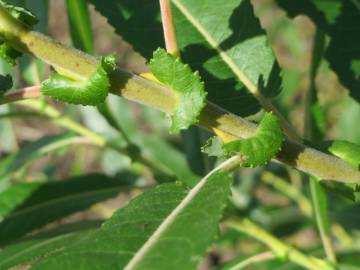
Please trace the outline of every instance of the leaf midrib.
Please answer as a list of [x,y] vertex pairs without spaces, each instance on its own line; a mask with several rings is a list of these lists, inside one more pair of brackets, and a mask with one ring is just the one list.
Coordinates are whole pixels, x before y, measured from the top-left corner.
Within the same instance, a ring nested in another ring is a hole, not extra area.
[[222,170],[226,171],[235,164],[238,164],[239,156],[235,156],[230,158],[214,169],[198,182],[198,184],[188,192],[188,193],[182,200],[175,208],[164,220],[154,232],[147,240],[144,244],[136,253],[133,257],[127,264],[124,268],[124,270],[129,270],[136,269],[137,264],[141,263],[142,258],[146,256],[146,255],[157,242],[159,240],[163,233],[165,233],[169,226],[171,226],[181,212],[183,210],[190,204],[195,197],[200,192],[202,187],[206,184],[208,179],[216,173]]
[[258,90],[256,85],[252,83],[250,79],[246,75],[237,65],[226,52],[222,49],[220,45],[212,36],[203,26],[181,2],[180,0],[171,0],[189,21],[198,31],[205,39],[210,45],[213,49],[217,51],[219,55],[222,59],[229,67],[239,79],[247,88],[252,94],[258,98],[262,97]]

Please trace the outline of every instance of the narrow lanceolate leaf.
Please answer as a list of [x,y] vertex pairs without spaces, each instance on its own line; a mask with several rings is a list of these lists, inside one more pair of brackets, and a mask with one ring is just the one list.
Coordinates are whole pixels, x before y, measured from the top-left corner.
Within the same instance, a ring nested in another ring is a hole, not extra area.
[[63,75],[57,74],[53,75],[48,79],[43,82],[41,92],[45,95],[47,95],[59,100],[74,104],[91,105],[97,105],[104,102],[108,94],[110,86],[109,74],[115,69],[115,56],[107,56],[100,59],[99,65],[95,72],[88,78],[80,81],[76,81]]
[[150,62],[149,67],[151,71],[159,81],[168,86],[173,90],[177,99],[176,107],[172,116],[172,125],[170,129],[171,132],[176,132],[180,130],[188,128],[189,126],[198,122],[198,117],[201,111],[204,107],[206,103],[206,93],[204,89],[204,85],[197,71],[193,73],[188,65],[181,63],[180,58],[175,58],[163,49],[159,49],[154,52],[153,57]]
[[92,33],[91,24],[88,7],[87,0],[77,0],[75,1],[71,0],[67,0],[66,2],[71,36],[73,43],[75,47],[90,54],[94,54],[93,34]]
[[[93,204],[112,197],[116,195],[122,190],[128,190],[128,186],[121,181],[116,179],[106,177],[105,175],[93,174],[68,179],[68,180],[45,183],[35,189],[31,192],[22,193],[22,198],[19,205],[10,213],[5,218],[0,224],[0,245],[4,245],[16,240],[27,233],[44,225],[78,211],[85,210]],[[9,198],[9,200],[13,199],[12,204],[16,204],[20,198]]]
[[88,237],[61,251],[56,252],[40,261],[32,269],[124,269],[171,270],[195,269],[209,246],[216,236],[219,219],[230,192],[230,185],[231,177],[224,172],[216,171],[204,178],[192,189],[188,192],[180,183],[163,184],[137,197],[126,206],[115,213],[111,219],[104,223],[102,227]]
[[224,145],[224,151],[225,155],[232,155],[237,154],[242,156],[243,160],[241,165],[247,167],[253,167],[263,165],[276,155],[280,151],[283,139],[283,135],[276,116],[274,116],[271,112],[266,114],[261,121],[257,130],[253,137],[246,139],[241,140],[233,141]]

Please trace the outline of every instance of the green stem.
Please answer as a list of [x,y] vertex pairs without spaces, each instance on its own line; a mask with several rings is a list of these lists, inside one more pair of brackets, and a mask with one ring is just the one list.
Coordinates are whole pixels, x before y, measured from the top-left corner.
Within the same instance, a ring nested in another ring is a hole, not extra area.
[[25,106],[34,110],[38,111],[45,116],[53,120],[54,123],[65,128],[73,131],[76,133],[88,138],[96,145],[102,147],[106,145],[106,141],[105,138],[90,130],[78,123],[74,121],[70,118],[64,115],[53,107],[47,104],[40,100],[25,100],[21,102],[20,101],[19,105]]
[[272,186],[284,194],[297,203],[300,209],[306,216],[311,217],[312,211],[311,205],[308,199],[301,192],[301,191],[281,178],[268,171],[266,171],[261,175],[261,179],[266,183]]
[[229,227],[244,233],[254,238],[268,246],[271,251],[281,259],[285,259],[301,266],[307,269],[314,270],[334,270],[334,267],[325,261],[314,257],[306,255],[300,251],[290,246],[264,230],[251,221],[246,219],[242,221],[233,219],[227,221],[226,224]]
[[[78,78],[86,78],[97,68],[97,59],[77,50],[65,46],[39,33],[27,30],[22,26],[20,27],[18,22],[14,25],[12,17],[0,6],[0,34],[6,38],[13,46],[23,51],[29,53],[53,66],[61,73],[70,76]],[[289,140],[285,140],[282,150],[277,157],[279,161],[294,167],[309,174],[315,175],[323,179],[333,180],[343,182],[360,183],[360,172],[356,170],[343,161],[333,156],[321,152],[296,142]],[[172,92],[164,86],[157,83],[125,71],[118,69],[111,75],[112,86],[111,91],[115,94],[167,113],[171,113],[175,107],[175,98]],[[209,102],[200,115],[200,125],[211,129],[215,128],[227,135],[231,140],[252,136],[256,129],[256,125],[240,117],[236,116]]]
[[[316,89],[316,77],[323,55],[325,48],[325,36],[323,32],[316,28],[312,53],[312,57],[310,71],[310,84],[305,103],[305,138],[314,143],[322,140],[324,136],[323,132],[320,130],[315,118],[314,111],[316,108],[320,110]],[[323,188],[315,177],[307,177],[310,182],[310,193],[313,206],[313,212],[326,256],[332,263],[336,264],[336,256],[331,238],[330,227],[327,210],[327,197]]]
[[70,118],[62,114],[53,107],[45,103],[40,100],[25,100],[19,103],[19,105],[22,105],[40,112],[44,116],[49,117],[56,124],[60,126],[73,131],[87,138],[94,144],[100,147],[108,147],[123,154],[128,155],[132,160],[137,162],[151,169],[155,176],[159,176],[163,179],[171,180],[173,177],[156,165],[156,163],[137,152],[136,153],[136,149],[125,148],[121,148],[116,145],[109,142],[102,136],[90,130],[78,123],[74,121]]
[[230,270],[240,270],[244,269],[253,264],[260,263],[266,261],[271,260],[275,258],[272,252],[264,252],[259,254],[258,254],[248,258],[235,265],[230,268],[227,269]]
[[311,177],[310,182],[310,189],[311,197],[313,205],[314,213],[321,240],[323,245],[326,256],[332,263],[336,264],[336,255],[334,250],[332,241],[330,233],[330,226],[327,215],[327,199],[326,194],[319,182],[315,178]]

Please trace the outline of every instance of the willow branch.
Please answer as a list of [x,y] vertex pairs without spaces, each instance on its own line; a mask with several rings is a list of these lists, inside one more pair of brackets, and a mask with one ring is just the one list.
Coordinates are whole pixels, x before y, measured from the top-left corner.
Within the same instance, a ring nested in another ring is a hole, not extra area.
[[30,86],[32,87],[28,87],[16,90],[11,92],[7,94],[2,98],[0,100],[0,105],[1,105],[13,102],[27,99],[36,98],[41,96],[40,87],[41,86]]
[[230,268],[226,268],[226,269],[231,270],[240,270],[245,269],[251,265],[264,262],[266,261],[273,260],[275,257],[272,252],[267,251],[267,252],[260,253],[246,259],[235,265]]
[[[95,71],[98,64],[97,59],[78,50],[65,46],[54,40],[40,33],[29,30],[9,15],[6,10],[0,6],[0,34],[14,47],[21,51],[32,55],[53,66],[59,73],[81,79],[86,78]],[[321,152],[302,144],[287,139],[283,144],[283,148],[276,158],[280,162],[294,167],[302,171],[316,176],[322,179],[332,180],[350,183],[360,183],[360,172],[356,170],[343,161],[333,156]],[[166,113],[171,114],[175,106],[176,99],[171,90],[162,85],[118,68],[111,75],[111,92],[116,95],[122,96],[128,99],[136,102],[156,109]],[[246,138],[253,135],[256,129],[256,125],[242,118],[228,112],[210,102],[209,101],[200,116],[199,125],[209,129],[216,129],[227,135],[230,140],[235,140],[241,138]]]

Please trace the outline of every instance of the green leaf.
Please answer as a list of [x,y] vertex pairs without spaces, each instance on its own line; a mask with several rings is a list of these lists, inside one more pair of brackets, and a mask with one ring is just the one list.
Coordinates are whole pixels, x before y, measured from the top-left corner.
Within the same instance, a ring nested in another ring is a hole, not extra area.
[[101,57],[97,70],[88,78],[81,81],[76,81],[62,75],[58,74],[53,75],[42,83],[41,92],[45,95],[47,95],[59,100],[73,104],[92,105],[97,105],[104,102],[108,94],[110,86],[109,74],[115,69],[115,57],[113,56]]
[[48,238],[44,238],[29,240],[12,245],[6,247],[0,251],[0,270],[6,270],[12,267],[23,264],[31,260],[35,260],[40,257],[44,256],[50,253],[63,248],[83,237],[86,236],[86,233],[70,233]]
[[63,181],[44,183],[31,193],[23,193],[23,195],[30,195],[25,199],[23,197],[23,203],[8,215],[0,224],[0,245],[7,244],[26,234],[51,222],[76,212],[87,209],[92,205],[96,203],[115,196],[121,191],[129,188],[128,184],[116,179],[106,177],[105,175],[93,174],[68,179]]
[[73,43],[75,47],[90,54],[94,54],[95,51],[93,41],[93,35],[91,27],[91,23],[88,9],[87,0],[77,0],[75,1],[71,0],[67,0],[66,3],[71,36]]
[[266,113],[260,123],[258,128],[253,136],[249,138],[241,140],[233,141],[224,145],[223,147],[225,155],[229,156],[230,155],[237,154],[241,155],[244,159],[241,165],[247,167],[254,167],[262,165],[269,161],[272,158],[280,151],[282,145],[283,137],[282,131],[279,125],[277,117],[271,113]]
[[150,61],[149,66],[150,70],[159,81],[169,87],[173,90],[177,100],[175,109],[172,118],[172,124],[169,132],[178,132],[179,130],[186,129],[191,125],[198,122],[198,116],[206,104],[206,93],[204,89],[204,85],[197,71],[193,73],[188,65],[181,63],[180,59],[176,58],[169,54],[163,49],[158,48],[154,53],[153,57]]
[[165,269],[179,270],[186,269],[195,269],[204,254],[216,235],[218,222],[230,192],[230,185],[231,177],[222,172],[216,172],[200,181],[189,193],[182,185],[177,183],[165,184],[159,186],[154,189],[144,193],[133,200],[126,206],[115,213],[111,219],[104,223],[102,227],[88,237],[61,251],[56,252],[40,261],[33,269],[101,269],[154,269],[158,270]]
[[352,1],[344,1],[340,0],[328,1],[315,0],[293,1],[277,0],[281,7],[285,9],[290,17],[294,17],[303,14],[309,16],[316,24],[316,25],[330,37],[330,42],[325,53],[325,57],[329,62],[331,67],[337,74],[342,84],[350,90],[351,96],[360,102],[360,65],[358,65],[360,57],[360,35],[358,34],[360,30],[360,12],[356,7]]
[[[199,31],[198,25],[205,29],[211,38],[215,40],[219,48],[223,50],[225,55],[234,62],[236,67],[244,71],[256,87],[261,83],[263,87],[267,89],[270,74],[274,74],[273,69],[275,70],[274,57],[271,49],[267,44],[265,35],[253,13],[253,10],[248,0],[232,0],[226,1],[226,5],[210,0],[199,0],[195,1],[180,1],[195,20],[191,20],[175,7],[173,11],[179,47],[181,51],[182,60],[190,65],[193,70],[198,70],[201,77],[204,81],[209,100],[234,113],[248,115],[259,111],[259,105],[252,95],[250,95],[229,66],[214,48]],[[104,15],[122,38],[127,41],[140,53],[147,59],[151,58],[151,53],[158,47],[164,46],[163,35],[159,12],[160,8],[157,2],[150,3],[146,0],[119,0],[109,1],[91,0],[97,10]],[[218,9],[220,4],[222,8]]]

